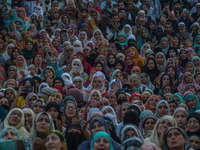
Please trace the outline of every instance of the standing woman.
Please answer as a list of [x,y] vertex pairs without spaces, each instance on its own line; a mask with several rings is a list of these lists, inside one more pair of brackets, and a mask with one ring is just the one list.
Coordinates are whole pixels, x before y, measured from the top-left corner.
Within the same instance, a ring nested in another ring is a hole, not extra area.
[[25,58],[21,55],[19,55],[16,60],[16,62],[17,74],[20,80],[23,76],[23,70],[27,70],[27,64]]
[[46,139],[48,131],[56,129],[54,127],[54,125],[53,120],[51,116],[47,113],[45,112],[41,112],[37,114],[34,119],[34,125],[32,127],[30,135],[28,139],[28,140],[30,144],[31,149],[43,148],[44,150],[44,141],[42,140]]

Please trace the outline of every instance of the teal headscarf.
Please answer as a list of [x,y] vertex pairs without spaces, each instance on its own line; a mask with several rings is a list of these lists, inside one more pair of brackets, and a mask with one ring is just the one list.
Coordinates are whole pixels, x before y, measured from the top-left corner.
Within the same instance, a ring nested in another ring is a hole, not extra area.
[[173,99],[176,95],[179,99],[180,103],[184,104],[183,98],[178,94],[174,94],[171,98],[170,101],[173,101]]
[[40,21],[38,19],[34,18],[32,20],[32,24],[34,19],[35,20],[36,20],[38,24],[38,26],[36,27],[38,31],[42,29],[41,26]]
[[118,69],[114,70],[114,72],[112,74],[112,76],[110,80],[109,87],[112,80],[113,80],[115,75],[117,74],[115,73],[122,72]]
[[196,35],[194,42],[194,46],[198,45],[197,44],[196,40],[197,42],[197,38],[200,38],[200,35],[198,35],[197,37]]
[[140,49],[141,49],[142,45],[147,42],[146,41],[146,40],[142,38],[142,31],[144,30],[148,31],[147,32],[149,38],[150,36],[149,32],[145,27],[141,29],[140,34],[140,38],[137,44],[137,48]]
[[21,138],[19,133],[16,128],[9,126],[5,127],[0,133],[0,139],[2,139],[4,134],[5,133],[7,129],[12,129],[16,134],[19,141]]
[[9,16],[6,22],[6,27],[8,27],[10,22],[18,20],[19,18],[17,15],[16,11],[13,9],[11,9],[10,8],[9,13],[11,10],[15,11],[14,12],[13,16],[12,14],[11,16],[10,13],[9,14]]
[[[162,51],[166,56],[169,48],[169,41],[167,37],[162,37],[160,41],[160,46],[162,50]],[[161,42],[163,41],[167,41],[168,43],[166,47],[162,47]]]
[[105,138],[109,141],[110,145],[110,146],[109,150],[114,150],[114,147],[113,149],[111,138],[108,133],[101,131],[100,131],[96,133],[92,136],[91,145],[91,146],[90,150],[93,150],[93,147],[94,141],[100,137],[104,137]]
[[187,105],[188,100],[191,98],[195,98],[196,100],[196,106],[194,110],[192,110],[188,107],[189,112],[188,110],[189,114],[193,113],[198,110],[200,109],[199,102],[199,100],[195,94],[191,93],[192,94],[189,94],[186,96],[184,100],[185,100],[185,104]]
[[26,47],[26,45],[25,48],[23,51],[23,54],[22,54],[24,57],[25,58],[28,60],[32,59],[35,53],[35,49],[33,41],[29,40],[25,42],[27,43],[25,45],[28,43],[31,43],[33,46],[32,50],[27,50]]
[[124,42],[122,44],[120,41],[120,44],[124,50],[125,46],[128,46],[128,38],[124,33],[120,33],[118,36],[118,40],[119,38],[119,36],[122,35],[126,38]]

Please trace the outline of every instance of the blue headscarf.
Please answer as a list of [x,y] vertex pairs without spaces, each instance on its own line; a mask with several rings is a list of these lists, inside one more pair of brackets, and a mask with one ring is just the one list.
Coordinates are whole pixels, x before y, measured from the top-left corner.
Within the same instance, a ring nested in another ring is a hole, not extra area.
[[148,78],[146,83],[141,83],[144,84],[150,89],[153,90],[155,89],[155,87],[152,83],[148,74],[146,73],[141,73],[140,75],[140,79],[141,81],[141,77],[146,76],[148,77],[146,78]]
[[21,138],[19,133],[16,128],[9,126],[5,127],[0,133],[0,139],[2,139],[4,134],[5,133],[7,129],[12,129],[16,134],[19,141]]
[[168,102],[165,100],[161,100],[157,103],[156,108],[156,114],[155,112],[156,117],[160,118],[162,116],[159,116],[158,112],[157,112],[160,104],[163,103],[165,103],[167,107],[168,111],[168,113],[164,115],[170,115],[170,108]]

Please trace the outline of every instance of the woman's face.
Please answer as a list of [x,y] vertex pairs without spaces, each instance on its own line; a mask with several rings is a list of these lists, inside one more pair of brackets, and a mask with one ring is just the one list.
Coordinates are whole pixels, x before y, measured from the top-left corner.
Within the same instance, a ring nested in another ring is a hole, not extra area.
[[164,59],[162,55],[160,53],[156,58],[156,60],[157,64],[162,65],[164,63]]
[[93,92],[91,96],[91,100],[94,100],[99,101],[100,99],[100,97],[98,93],[97,92]]
[[115,69],[119,69],[121,72],[123,68],[121,64],[119,63],[117,63],[115,67]]
[[169,49],[169,56],[172,57],[177,54],[176,53],[172,48],[170,51]]
[[44,46],[50,46],[50,44],[49,40],[45,39],[44,42]]
[[76,116],[76,106],[72,103],[68,103],[66,107],[65,113],[67,117],[72,118]]
[[138,84],[140,80],[139,78],[135,77],[131,79],[130,80],[131,84],[133,84],[133,86]]
[[186,51],[181,51],[180,54],[180,58],[182,59],[186,59],[187,58],[187,54]]
[[17,21],[18,22],[15,22],[17,30],[21,29],[22,25],[21,22]]
[[190,74],[186,74],[184,77],[184,82],[188,84],[188,83],[192,83],[193,81],[193,76]]
[[163,47],[167,47],[168,42],[166,41],[168,40],[165,40],[161,41],[161,46]]
[[[176,106],[177,107],[175,103],[169,103],[170,110],[170,114],[173,115],[175,110],[176,110]],[[171,98],[170,96],[170,99],[166,102],[169,102]]]
[[58,47],[60,45],[59,40],[55,38],[52,43],[54,47]]
[[79,110],[78,114],[81,119],[83,119],[83,116],[85,112],[85,107],[83,107]]
[[153,60],[149,60],[147,64],[147,65],[149,69],[149,70],[153,70],[155,68],[155,64]]
[[53,72],[51,70],[47,69],[47,71],[46,69],[44,73],[45,79],[51,78],[49,79],[53,79]]
[[176,120],[178,128],[179,127],[185,127],[187,119],[187,117],[185,113],[180,111],[176,113],[174,117],[175,121]]
[[161,117],[168,114],[168,110],[167,106],[163,101],[159,106],[157,110],[158,115]]
[[14,26],[13,23],[10,23],[9,26],[10,31],[13,31],[14,30]]
[[198,137],[194,135],[190,137],[189,140],[191,147],[192,148],[195,150],[198,150],[200,145],[200,141],[199,137]]
[[187,103],[186,103],[190,110],[194,110],[196,108],[196,104],[197,100],[195,98],[192,98],[188,99]]
[[126,131],[125,135],[125,139],[132,138],[130,137],[136,136],[137,138],[137,135],[134,130],[130,129]]
[[39,118],[36,123],[36,129],[38,133],[42,133],[42,134],[46,135],[47,133],[50,129],[50,121],[49,117],[45,114],[42,114]]
[[37,20],[33,20],[32,24],[33,23],[37,28],[38,26],[38,21]]
[[5,140],[18,140],[18,138],[16,133],[13,129],[9,128],[8,128],[3,135],[2,139]]
[[12,88],[16,87],[15,82],[15,80],[11,80],[6,82],[8,83],[7,86],[8,87],[14,87]]
[[86,37],[85,33],[80,33],[80,41],[84,41]]
[[54,93],[52,94],[51,95],[52,99],[50,100],[53,102],[55,102],[60,105],[62,97],[60,93]]
[[97,90],[101,89],[102,85],[101,80],[97,77],[95,77],[93,82],[92,85],[93,89]]
[[100,31],[96,31],[94,34],[95,39],[97,40],[101,40],[101,35]]
[[157,104],[158,100],[156,97],[152,97],[149,102],[149,107],[153,109],[155,109]]
[[41,101],[37,101],[33,107],[33,111],[35,114],[39,114],[38,113],[43,111],[43,106]]
[[142,38],[147,39],[148,38],[148,34],[146,30],[142,30]]
[[25,120],[25,126],[28,125],[31,127],[32,127],[32,123],[34,118],[33,118],[31,114],[27,113],[24,114]]
[[15,76],[16,74],[16,70],[14,68],[10,68],[8,71],[8,75],[10,79],[11,78]]
[[186,72],[194,73],[192,72],[194,72],[194,68],[192,64],[190,64],[190,63],[186,65]]
[[184,150],[184,145],[186,144],[186,140],[183,136],[181,132],[177,129],[172,129],[172,131],[171,129],[167,135],[167,144],[170,150],[171,149],[178,148],[182,147]]
[[10,57],[12,52],[13,47],[11,46],[8,47],[8,53]]
[[111,108],[108,108],[104,110],[103,113],[105,116],[108,112],[109,113],[114,115],[116,114],[113,114],[113,112]]
[[97,132],[101,131],[105,131],[106,133],[105,127],[97,121],[95,121],[92,126],[91,133],[91,135],[93,135]]
[[67,37],[63,34],[61,34],[60,39],[62,42],[67,41]]
[[178,37],[174,37],[173,39],[173,43],[176,45],[180,44],[179,43],[179,38]]
[[60,139],[57,134],[53,133],[52,133],[47,136],[45,145],[47,150],[60,150],[62,146],[62,143]]
[[116,98],[111,94],[107,95],[106,96],[106,97],[110,103],[111,106],[115,106],[116,104]]
[[168,85],[170,85],[170,80],[169,76],[165,75],[164,77],[163,75],[163,86]]
[[108,59],[108,60],[110,64],[114,64],[115,62],[115,57],[112,55],[110,55]]
[[18,57],[20,53],[18,49],[15,49],[13,52],[13,57],[16,58]]
[[127,38],[123,35],[120,35],[119,38],[119,42],[124,43],[126,39]]
[[8,120],[9,125],[12,126],[16,126],[21,122],[22,114],[22,113],[16,110],[12,112]]
[[36,63],[38,63],[42,62],[42,56],[40,55],[36,55],[34,60],[35,60]]
[[107,138],[103,137],[100,137],[96,139],[93,144],[93,148],[94,150],[98,150],[102,149],[105,150],[109,150],[110,148],[110,143]]
[[200,60],[199,59],[195,59],[194,58],[193,63],[195,66],[196,67],[200,66]]
[[148,77],[145,75],[144,74],[141,78],[141,82],[142,84],[146,84],[148,80]]
[[130,49],[129,52],[130,55],[134,57],[136,52],[135,51],[134,49]]
[[101,109],[105,106],[108,106],[109,105],[108,101],[104,100],[103,100],[99,102],[100,106],[100,110]]
[[165,119],[163,121],[162,120],[158,126],[157,131],[159,137],[160,135],[165,133],[168,128],[173,126],[171,122],[169,120]]
[[54,86],[57,86],[62,87],[62,82],[59,80],[55,80],[54,82]]
[[196,132],[200,129],[200,125],[197,119],[193,117],[192,117],[188,120],[187,125],[187,127],[188,131],[192,133]]
[[121,119],[123,120],[124,117],[128,109],[129,105],[123,105],[121,109]]
[[59,119],[58,118],[58,116],[59,114],[56,108],[54,107],[50,107],[52,108],[48,109],[47,114],[48,112],[51,116],[53,120]]
[[146,132],[149,130],[153,130],[154,126],[156,122],[154,119],[150,118],[146,120],[144,124],[145,133]]
[[167,71],[167,73],[171,75],[171,77],[173,77],[174,79],[175,75],[175,70],[173,68],[169,68]]
[[33,103],[37,98],[36,96],[33,96],[29,99],[28,104],[28,105],[30,109]]
[[36,74],[36,67],[34,66],[32,66],[27,70],[30,71],[34,74]]
[[128,66],[132,65],[133,63],[133,62],[132,58],[128,56],[126,59],[126,62]]
[[170,86],[165,86],[163,90],[163,94],[170,93],[172,93],[172,90]]
[[4,105],[9,107],[9,102],[7,98],[1,98],[0,101],[0,105]]

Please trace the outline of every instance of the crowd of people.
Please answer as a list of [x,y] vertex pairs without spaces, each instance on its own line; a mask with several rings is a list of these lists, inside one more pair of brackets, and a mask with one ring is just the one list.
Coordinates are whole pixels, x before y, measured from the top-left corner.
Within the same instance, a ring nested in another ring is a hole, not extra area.
[[200,24],[200,0],[75,0],[1,0],[0,5],[0,116],[0,150],[22,149],[29,150],[153,150],[200,150]]

